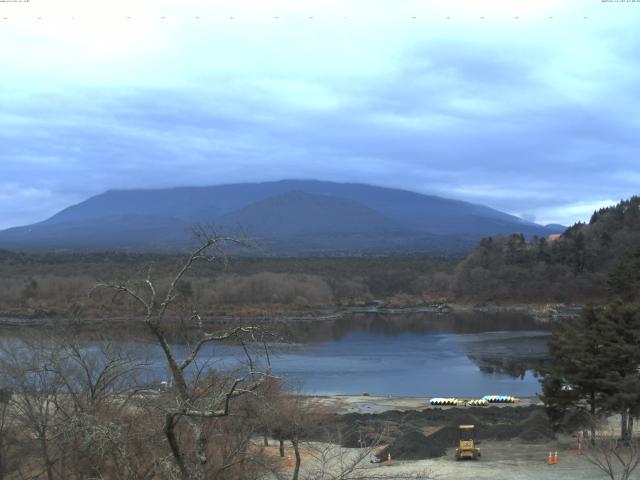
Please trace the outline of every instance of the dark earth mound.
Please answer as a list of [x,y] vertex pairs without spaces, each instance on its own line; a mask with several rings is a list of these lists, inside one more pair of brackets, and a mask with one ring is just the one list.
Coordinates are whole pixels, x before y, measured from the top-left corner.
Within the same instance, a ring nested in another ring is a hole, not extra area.
[[393,459],[402,460],[417,460],[429,458],[433,458],[445,455],[445,444],[432,440],[433,435],[427,437],[420,432],[416,431],[412,431],[405,434],[395,440],[388,446],[376,454],[379,461],[387,460],[387,456],[390,452]]
[[[389,445],[377,453],[378,460],[384,461],[390,451],[392,458],[410,460],[432,458],[444,455],[447,448],[454,448],[458,440],[458,426],[464,424],[471,424],[475,426],[475,436],[477,440],[496,440],[501,441],[517,439],[530,443],[544,442],[555,437],[547,416],[543,408],[538,406],[525,407],[494,407],[471,409],[452,408],[446,409],[429,409],[408,412],[390,411],[379,414],[350,414],[334,417],[335,423],[341,433],[340,442],[342,446],[351,448],[380,443]],[[438,429],[427,436],[423,432],[427,429],[432,430]]]

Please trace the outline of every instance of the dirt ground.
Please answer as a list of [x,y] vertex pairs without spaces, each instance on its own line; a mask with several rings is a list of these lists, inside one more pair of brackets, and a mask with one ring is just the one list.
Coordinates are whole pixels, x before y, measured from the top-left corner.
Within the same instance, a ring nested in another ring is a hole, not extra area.
[[[446,456],[430,460],[395,462],[390,466],[380,466],[387,469],[391,478],[396,474],[429,470],[435,479],[448,479],[535,480],[545,479],[554,480],[565,480],[572,479],[593,480],[606,478],[602,472],[588,462],[584,456],[579,456],[567,443],[559,447],[556,441],[543,444],[529,444],[518,441],[484,441],[479,445],[483,454],[479,461],[455,461],[454,456],[454,448],[448,449]],[[547,460],[548,453],[557,449],[559,456],[558,465],[548,465]]]
[[[363,470],[358,472],[358,478],[385,478],[390,480],[406,474],[428,474],[428,479],[439,480],[569,480],[575,479],[586,480],[601,480],[606,478],[602,472],[588,462],[584,456],[578,456],[572,446],[571,439],[567,438],[560,442],[556,441],[543,444],[529,444],[518,441],[505,442],[495,441],[481,442],[482,456],[479,461],[455,461],[453,448],[447,450],[447,455],[436,459],[412,461],[393,461],[390,466],[385,463],[375,464],[366,461],[362,464]],[[305,473],[313,470],[313,459],[303,453],[302,460],[301,479]],[[559,454],[559,463],[555,465],[547,465],[547,454],[557,449]],[[345,458],[357,455],[357,449],[345,449]],[[284,472],[286,472],[286,457],[282,460]],[[287,455],[293,455],[292,449],[287,448]]]
[[[494,438],[490,436],[478,442],[482,452],[481,460],[475,461],[456,461],[454,457],[455,441],[441,435],[447,454],[434,458],[420,457],[416,460],[394,460],[390,466],[385,463],[378,463],[373,455],[363,464],[368,474],[358,478],[399,478],[404,474],[428,473],[428,478],[439,479],[536,480],[540,479],[559,480],[582,479],[587,480],[606,479],[605,475],[576,451],[575,438],[568,435],[560,435],[555,438],[543,429],[535,442],[515,431],[513,438]],[[531,411],[542,414],[541,403],[537,398],[522,398],[515,404],[496,404],[491,407],[433,407],[429,407],[429,398],[401,397],[376,397],[357,395],[343,396],[313,397],[313,401],[339,412],[339,417],[349,421],[362,421],[383,419],[396,427],[396,436],[412,428],[428,436],[432,431],[436,432],[449,422],[448,416],[456,424],[459,416],[472,415],[480,419],[480,434],[485,423],[485,430],[501,419],[518,429],[527,427],[521,420]],[[548,465],[548,453],[558,451],[559,461],[558,465]],[[313,459],[303,459],[302,472],[313,470]],[[358,448],[342,448],[345,456],[357,456]],[[501,414],[494,407],[505,408],[522,407]],[[384,450],[381,455],[385,458],[388,450]],[[419,414],[426,409],[429,413]]]

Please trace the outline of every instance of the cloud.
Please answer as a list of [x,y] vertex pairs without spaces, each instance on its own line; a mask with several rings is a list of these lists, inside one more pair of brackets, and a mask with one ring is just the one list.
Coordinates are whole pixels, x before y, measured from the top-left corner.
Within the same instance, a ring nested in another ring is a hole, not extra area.
[[17,15],[3,32],[2,42],[20,46],[0,52],[4,81],[12,87],[0,92],[0,183],[0,228],[41,220],[62,207],[110,188],[146,188],[296,178],[367,182],[468,200],[545,222],[571,223],[591,214],[593,205],[637,194],[640,111],[638,37],[633,29],[634,10],[628,18],[601,4],[585,6],[585,2],[481,2],[408,2],[392,9],[384,2],[314,2],[304,8],[297,2],[269,2],[256,9],[246,2],[214,7],[204,2],[189,1],[179,4],[142,2],[136,7],[117,1],[100,16],[78,1],[70,11],[48,6],[46,23]]
[[0,210],[2,213],[0,226],[8,227],[25,225],[31,223],[33,218],[40,218],[44,215],[52,215],[58,211],[68,206],[81,200],[79,197],[59,192],[55,192],[41,188],[36,188],[27,184],[21,184],[0,182]]
[[615,205],[620,200],[607,199],[602,198],[586,202],[584,201],[559,205],[549,208],[544,208],[540,209],[540,213],[545,218],[554,220],[547,220],[540,222],[541,224],[556,223],[568,226],[575,222],[575,218],[579,218],[583,221],[588,222],[593,212],[601,208]]

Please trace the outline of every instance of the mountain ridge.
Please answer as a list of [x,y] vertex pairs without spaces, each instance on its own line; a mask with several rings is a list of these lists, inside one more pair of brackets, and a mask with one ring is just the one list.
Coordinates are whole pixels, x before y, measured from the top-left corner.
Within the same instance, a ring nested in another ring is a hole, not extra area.
[[92,249],[167,250],[187,248],[189,226],[195,223],[213,224],[227,232],[241,231],[249,236],[257,236],[272,247],[274,253],[300,254],[357,253],[380,251],[437,251],[442,252],[468,250],[483,236],[522,233],[526,236],[545,236],[556,231],[482,205],[404,190],[353,183],[341,183],[313,180],[282,180],[274,182],[229,184],[213,186],[139,190],[110,190],[64,209],[42,222],[0,231],[0,248],[23,249]]

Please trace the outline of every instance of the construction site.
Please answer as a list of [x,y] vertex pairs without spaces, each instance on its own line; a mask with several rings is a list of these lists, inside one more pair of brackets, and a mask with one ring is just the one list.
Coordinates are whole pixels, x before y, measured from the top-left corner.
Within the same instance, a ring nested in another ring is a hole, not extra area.
[[[371,397],[366,396],[349,396],[318,397],[314,401],[340,408],[340,413],[328,418],[322,427],[339,432],[333,443],[323,442],[318,434],[309,437],[303,449],[300,478],[315,478],[320,460],[333,457],[335,473],[318,478],[340,478],[338,470],[341,465],[358,465],[353,469],[360,472],[352,478],[498,479],[522,480],[529,479],[560,479],[577,478],[590,480],[610,478],[592,462],[601,454],[586,449],[580,433],[566,433],[554,432],[541,402],[535,398],[515,399],[509,402],[472,402],[459,399],[447,406],[433,406],[430,399],[401,397]],[[289,469],[294,465],[289,455]],[[327,469],[327,461],[321,467]],[[617,419],[610,418],[612,425]]]

